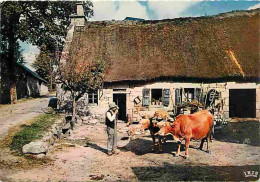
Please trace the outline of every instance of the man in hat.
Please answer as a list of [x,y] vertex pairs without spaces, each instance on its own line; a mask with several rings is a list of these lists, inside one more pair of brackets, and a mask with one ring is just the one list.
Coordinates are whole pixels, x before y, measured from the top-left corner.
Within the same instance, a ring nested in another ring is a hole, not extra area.
[[119,107],[113,102],[110,104],[109,105],[109,109],[106,113],[106,122],[107,128],[108,140],[107,145],[108,153],[107,153],[109,156],[113,154],[117,154],[120,152],[117,149],[117,115]]

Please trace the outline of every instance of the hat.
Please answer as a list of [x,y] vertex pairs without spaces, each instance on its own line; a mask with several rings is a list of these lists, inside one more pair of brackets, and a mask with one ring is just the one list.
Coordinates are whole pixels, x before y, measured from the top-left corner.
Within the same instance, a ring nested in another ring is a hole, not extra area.
[[114,102],[113,102],[109,104],[109,109],[114,108],[120,109],[119,108]]

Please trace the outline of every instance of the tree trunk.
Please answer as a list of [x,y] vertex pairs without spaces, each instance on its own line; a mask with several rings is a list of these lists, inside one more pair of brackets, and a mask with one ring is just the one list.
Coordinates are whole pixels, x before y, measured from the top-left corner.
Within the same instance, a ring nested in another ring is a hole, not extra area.
[[11,36],[9,40],[8,60],[8,83],[10,91],[10,102],[11,104],[15,104],[17,101],[16,83],[15,70],[16,65],[16,61],[14,56],[15,50],[15,41],[16,43],[14,36]]
[[50,92],[54,91],[53,90],[52,85],[53,87],[53,76],[51,72],[50,74]]
[[72,117],[71,128],[73,131],[75,121],[76,119],[76,101],[75,96],[76,95],[72,94],[73,99],[72,102]]
[[15,47],[16,47],[17,38],[15,36],[15,31],[19,22],[19,18],[20,16],[18,13],[13,19],[12,24],[10,27],[9,31],[8,40],[8,61],[7,65],[8,75],[8,84],[10,91],[10,102],[11,104],[15,104],[17,101],[16,82],[16,77],[15,73],[16,63],[17,60],[15,60],[15,51],[17,51]]
[[72,106],[72,120],[75,121],[76,111],[76,100],[74,94],[73,96],[73,100],[72,103],[73,101]]
[[12,84],[10,87],[10,94],[11,100],[11,104],[16,104],[17,102],[17,97],[16,84]]

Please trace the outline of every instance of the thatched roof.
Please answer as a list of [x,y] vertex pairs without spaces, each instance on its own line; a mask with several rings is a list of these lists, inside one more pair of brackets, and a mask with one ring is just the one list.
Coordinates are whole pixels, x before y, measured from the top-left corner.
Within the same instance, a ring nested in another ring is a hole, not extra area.
[[183,78],[206,79],[231,78],[260,78],[259,47],[259,9],[248,11],[239,11],[207,17],[191,18],[183,18],[152,21],[109,21],[87,22],[84,27],[76,27],[73,41],[79,40],[81,49],[78,58],[87,60],[89,59],[104,60],[109,63],[110,67],[105,78],[106,82],[111,82],[135,80],[151,80],[159,78]]

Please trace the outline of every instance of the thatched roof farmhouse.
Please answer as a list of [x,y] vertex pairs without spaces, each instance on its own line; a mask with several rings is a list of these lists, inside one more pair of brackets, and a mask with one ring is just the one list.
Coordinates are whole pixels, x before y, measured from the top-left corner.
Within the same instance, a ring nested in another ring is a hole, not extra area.
[[[260,89],[259,84],[260,76],[259,47],[259,30],[260,24],[259,9],[255,10],[238,11],[211,16],[191,18],[182,18],[162,20],[136,21],[106,21],[84,22],[73,19],[69,32],[67,43],[64,50],[65,55],[76,41],[80,43],[77,57],[85,61],[92,60],[102,60],[108,63],[109,68],[106,74],[104,88],[93,95],[89,95],[90,101],[93,105],[93,112],[105,112],[109,102],[114,101],[121,105],[122,119],[125,120],[127,114],[133,120],[142,111],[150,111],[162,108],[172,111],[176,105],[185,100],[196,99],[199,92],[213,89],[222,94],[218,101],[222,103],[222,114],[224,118],[235,117],[259,117],[260,105]],[[245,115],[236,115],[251,104],[243,100],[246,94],[253,106],[247,110]],[[155,106],[152,102],[159,99],[163,100],[164,104]],[[235,97],[240,100],[240,104],[235,102]]]

